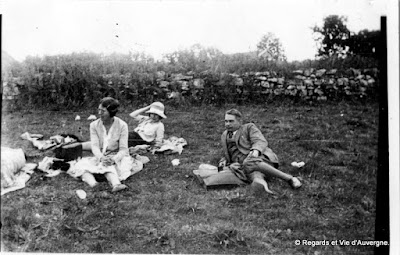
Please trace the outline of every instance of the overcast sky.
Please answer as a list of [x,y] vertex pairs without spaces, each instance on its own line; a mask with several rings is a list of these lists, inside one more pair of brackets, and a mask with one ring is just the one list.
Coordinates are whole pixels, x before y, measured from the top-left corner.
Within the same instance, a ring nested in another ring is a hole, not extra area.
[[225,53],[231,53],[253,51],[263,35],[270,31],[280,39],[289,61],[309,59],[313,59],[317,51],[311,28],[315,25],[321,25],[325,16],[334,14],[348,16],[347,26],[353,33],[363,29],[374,30],[380,29],[380,16],[387,14],[389,0],[264,0],[260,1],[236,0],[202,1],[198,0],[178,1],[167,0],[159,1],[119,0],[121,1],[93,0],[0,0],[0,9],[3,16],[3,36],[2,49],[18,60],[22,60],[28,55],[48,55],[86,51],[108,53],[115,52],[144,51],[158,58],[161,54],[188,47],[196,43],[209,47],[215,47]]

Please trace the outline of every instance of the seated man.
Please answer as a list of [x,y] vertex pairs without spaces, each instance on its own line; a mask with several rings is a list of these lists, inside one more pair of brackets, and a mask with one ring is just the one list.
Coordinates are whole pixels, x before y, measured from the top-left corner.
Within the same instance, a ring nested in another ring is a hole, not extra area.
[[224,157],[220,160],[219,165],[220,169],[227,166],[241,179],[247,179],[247,181],[252,183],[252,187],[256,189],[261,188],[270,193],[272,193],[268,188],[267,184],[264,177],[267,176],[277,177],[286,181],[295,189],[300,188],[302,184],[298,178],[278,170],[279,163],[278,158],[274,152],[268,147],[268,143],[260,130],[252,123],[242,124],[242,115],[237,109],[230,109],[225,114],[225,125],[226,129],[221,136],[221,140],[224,152]]

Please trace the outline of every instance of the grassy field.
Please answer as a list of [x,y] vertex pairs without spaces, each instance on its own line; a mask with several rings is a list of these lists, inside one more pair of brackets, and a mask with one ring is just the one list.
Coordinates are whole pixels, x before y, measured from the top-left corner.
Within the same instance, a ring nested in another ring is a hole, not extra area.
[[[373,254],[372,246],[330,245],[318,246],[295,244],[296,240],[322,241],[349,240],[374,240],[375,202],[377,163],[378,125],[378,105],[327,104],[319,106],[227,106],[223,108],[208,107],[181,109],[168,109],[165,122],[166,134],[185,138],[189,142],[181,155],[158,155],[146,154],[151,160],[142,171],[125,181],[129,189],[113,195],[105,181],[93,191],[84,183],[64,174],[49,179],[37,170],[24,189],[4,195],[1,200],[1,251],[84,253],[157,253],[258,254]],[[268,183],[277,196],[252,194],[250,187],[240,187],[232,189],[206,190],[201,187],[191,172],[202,163],[215,164],[222,154],[220,147],[224,111],[232,107],[236,107],[243,112],[247,121],[253,121],[262,131],[281,161],[281,170],[302,178],[304,186],[299,190],[292,190],[284,181],[273,179]],[[26,131],[43,134],[47,138],[55,134],[73,133],[89,139],[89,122],[85,119],[91,114],[97,114],[94,109],[79,112],[43,111],[22,111],[3,113],[1,137],[2,146],[23,148],[27,152],[29,162],[39,162],[46,155],[53,154],[39,152],[28,142],[18,137]],[[84,200],[79,199],[75,192],[78,188],[85,190],[89,196]],[[289,165],[293,161],[305,161],[305,167],[298,169]],[[132,130],[134,123],[128,120],[128,109],[117,116],[127,120]],[[170,161],[179,157],[181,165],[173,167]],[[81,121],[74,120],[77,114],[83,117]]]

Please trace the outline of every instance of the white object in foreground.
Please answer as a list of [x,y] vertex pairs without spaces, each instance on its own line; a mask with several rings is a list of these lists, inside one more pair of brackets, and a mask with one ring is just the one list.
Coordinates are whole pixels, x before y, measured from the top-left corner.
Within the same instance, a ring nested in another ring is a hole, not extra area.
[[78,114],[75,118],[76,121],[79,121],[81,118]]
[[76,192],[77,196],[81,199],[85,199],[86,197],[86,192],[83,190],[76,190]]
[[173,166],[176,166],[180,164],[180,160],[178,159],[173,159],[171,162]]
[[293,162],[290,164],[294,167],[300,168],[304,166],[306,164],[303,162]]

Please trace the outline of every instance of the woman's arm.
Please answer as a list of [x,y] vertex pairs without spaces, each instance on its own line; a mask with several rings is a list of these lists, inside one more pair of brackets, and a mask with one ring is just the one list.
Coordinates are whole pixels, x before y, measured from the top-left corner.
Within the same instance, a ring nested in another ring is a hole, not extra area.
[[156,131],[156,135],[154,141],[154,146],[157,147],[161,147],[163,142],[165,129],[163,123],[160,123],[160,124]]
[[121,130],[120,128],[119,143],[119,148],[118,152],[114,157],[113,155],[113,159],[115,162],[119,161],[125,156],[129,155],[128,144],[128,127],[126,123],[122,123]]
[[94,123],[93,122],[90,126],[90,134],[91,148],[92,152],[96,158],[100,159],[103,155],[100,150],[100,143],[98,133],[97,131]]
[[136,110],[129,114],[130,117],[135,118],[140,115],[149,110],[150,109],[150,105],[145,107],[144,107]]

